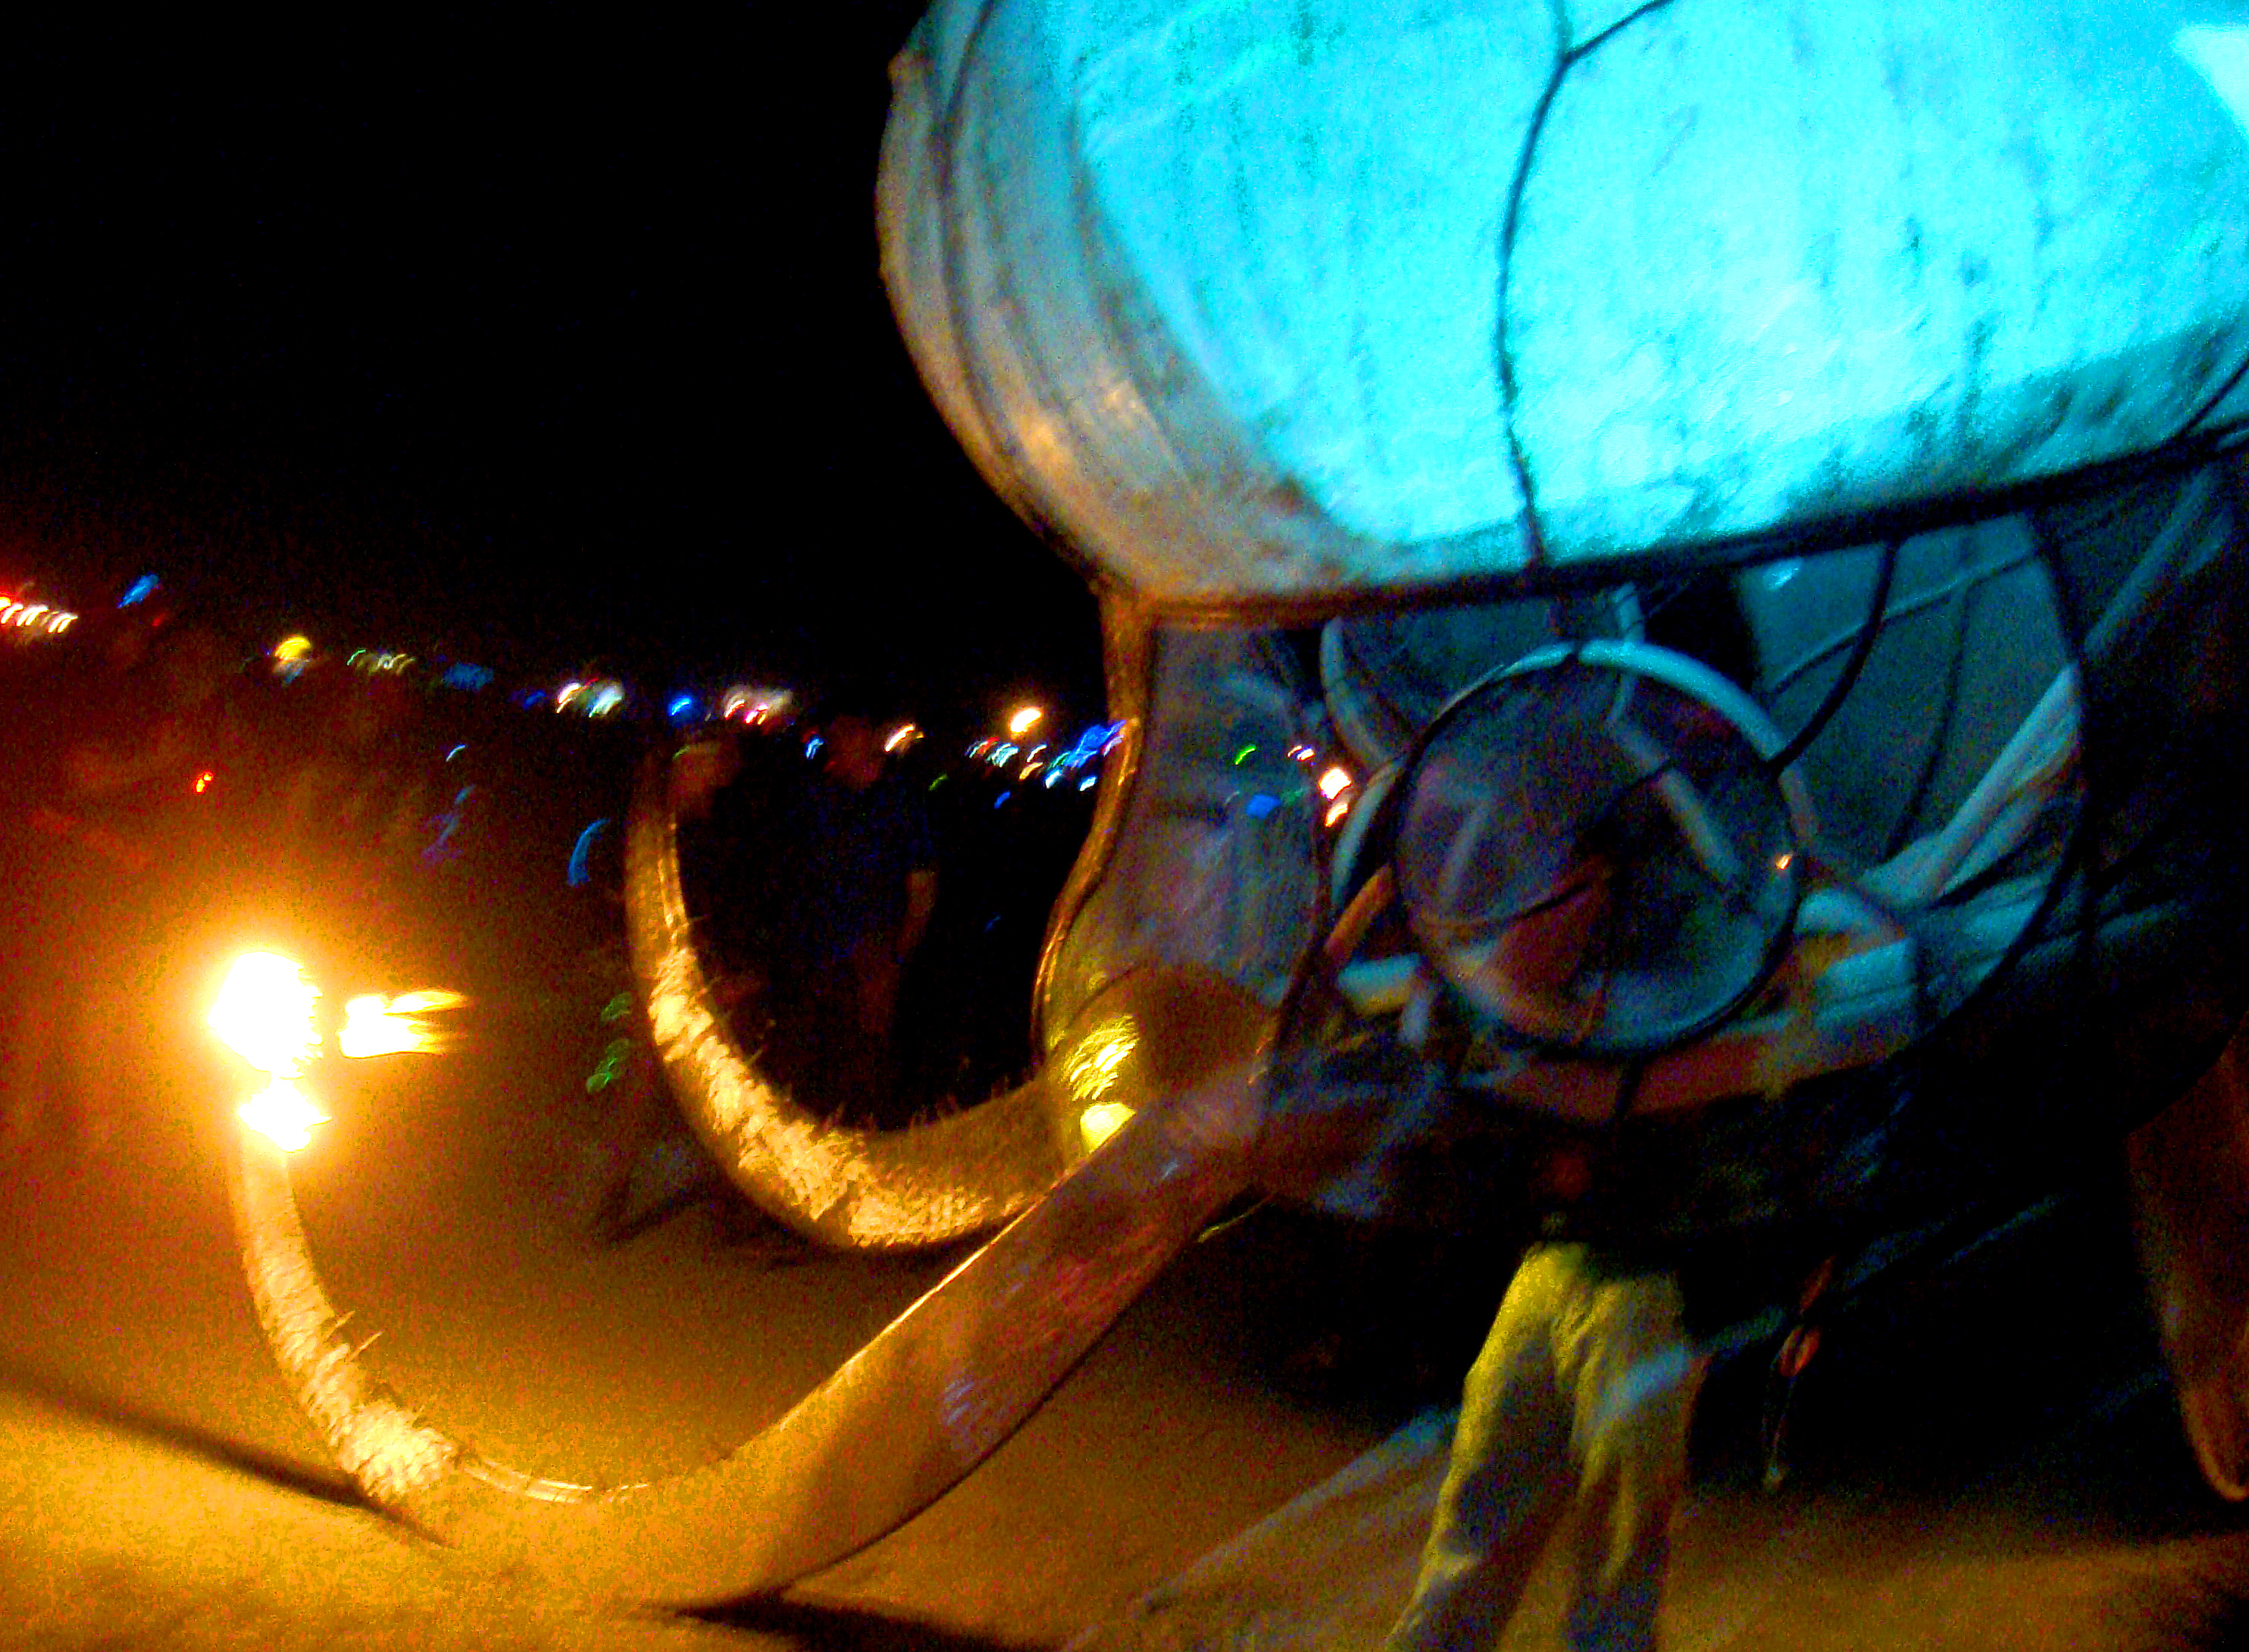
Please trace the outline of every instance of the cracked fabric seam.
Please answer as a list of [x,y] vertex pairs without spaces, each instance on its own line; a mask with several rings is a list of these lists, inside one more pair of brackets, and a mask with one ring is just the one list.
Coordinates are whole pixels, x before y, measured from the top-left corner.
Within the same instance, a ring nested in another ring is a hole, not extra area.
[[1535,571],[1547,563],[1545,540],[1538,518],[1535,484],[1517,424],[1518,398],[1513,360],[1509,345],[1509,295],[1522,203],[1540,138],[1551,110],[1571,70],[1635,21],[1672,4],[1672,0],[1648,0],[1580,44],[1569,45],[1570,22],[1565,0],[1554,0],[1553,9],[1558,49],[1555,63],[1529,122],[1510,189],[1502,229],[1495,344],[1509,457],[1523,498],[1527,568]]

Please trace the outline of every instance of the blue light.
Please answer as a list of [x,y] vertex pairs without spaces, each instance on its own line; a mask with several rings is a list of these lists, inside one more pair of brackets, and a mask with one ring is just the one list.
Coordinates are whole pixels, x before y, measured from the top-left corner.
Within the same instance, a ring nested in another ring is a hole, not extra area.
[[577,839],[568,863],[567,879],[569,888],[584,888],[590,880],[589,861],[594,843],[599,834],[612,823],[607,816],[594,821],[583,829]]
[[1003,791],[994,799],[994,807],[996,810],[1007,802],[1012,795],[1012,791]]
[[1269,795],[1261,793],[1251,795],[1246,805],[1246,812],[1252,820],[1262,819],[1270,814],[1279,806],[1277,798]]
[[821,749],[824,743],[823,738],[815,734],[808,740],[805,747],[805,754],[808,760],[814,758]]
[[[490,685],[494,674],[491,669],[464,662],[456,662],[448,666],[438,679],[442,685],[470,692],[480,691]],[[543,692],[533,691],[534,700],[544,700]]]
[[693,694],[682,692],[671,700],[667,708],[670,718],[677,724],[693,720],[698,712],[698,701]]
[[464,742],[455,746],[447,753],[445,761],[449,763],[468,748]]
[[161,580],[153,573],[148,573],[141,575],[128,588],[117,604],[120,609],[131,607],[154,594],[161,586]]

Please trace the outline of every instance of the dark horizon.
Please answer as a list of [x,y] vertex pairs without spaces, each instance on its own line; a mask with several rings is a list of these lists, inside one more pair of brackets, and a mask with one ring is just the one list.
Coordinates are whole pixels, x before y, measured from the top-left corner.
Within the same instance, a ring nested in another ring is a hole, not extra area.
[[535,674],[607,661],[649,678],[749,670],[912,697],[991,698],[1025,683],[1099,710],[1098,629],[1083,583],[986,489],[928,403],[891,318],[877,272],[872,201],[890,59],[920,6],[884,0],[811,16],[771,11],[612,39],[596,25],[443,43],[382,35],[283,43],[285,80],[262,78],[274,46],[138,40],[14,57],[0,148],[16,196],[0,277],[0,575],[44,574],[83,604],[152,568],[210,617],[254,633],[288,622],[355,632],[337,641],[454,650],[508,671]]

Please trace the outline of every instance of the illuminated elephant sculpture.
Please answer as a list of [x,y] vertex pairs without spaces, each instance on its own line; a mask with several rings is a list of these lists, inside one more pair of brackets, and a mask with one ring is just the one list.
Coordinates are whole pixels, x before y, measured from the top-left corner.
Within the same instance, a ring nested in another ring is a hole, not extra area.
[[[674,1600],[777,1587],[904,1520],[994,1449],[1211,1214],[1251,1188],[1367,1216],[1453,1208],[1661,1236],[1818,1217],[1857,1232],[2028,1188],[2198,1089],[2136,1148],[2166,1331],[2212,1482],[2240,1493],[2243,1288],[2196,1247],[2239,1211],[2237,1083],[2224,1049],[2242,1009],[2244,844],[2218,791],[2244,726],[2249,495],[2236,443],[2249,403],[2249,10],[2170,3],[1823,4],[961,0],[933,9],[898,59],[878,196],[885,279],[927,388],[989,482],[1097,586],[1121,748],[1049,934],[1034,1007],[1046,1065],[1026,1087],[935,1125],[884,1134],[827,1128],[790,1102],[726,1029],[690,940],[662,774],[643,780],[629,850],[631,947],[664,1070],[707,1143],[767,1210],[822,1242],[920,1245],[1009,1225],[796,1409],[712,1470],[607,1493],[511,1476],[413,1418],[361,1373],[305,1251],[279,1149],[245,1137],[238,1204],[262,1318],[308,1409],[370,1497],[443,1531]],[[1304,757],[1342,749],[1364,782],[1340,828]],[[1599,1160],[1599,1188],[1550,1208],[1548,1167],[1580,1151]]]

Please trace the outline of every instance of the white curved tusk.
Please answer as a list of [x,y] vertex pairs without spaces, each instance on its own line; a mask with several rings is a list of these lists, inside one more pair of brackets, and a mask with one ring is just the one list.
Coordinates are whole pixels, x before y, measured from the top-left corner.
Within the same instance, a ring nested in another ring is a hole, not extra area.
[[1127,1119],[1056,1187],[919,1299],[812,1394],[719,1463],[659,1482],[608,1489],[533,1478],[489,1463],[413,1412],[368,1373],[320,1278],[296,1208],[285,1153],[246,1127],[237,1136],[232,1206],[259,1323],[305,1413],[369,1500],[436,1537],[499,1562],[528,1565],[588,1593],[684,1605],[775,1590],[877,1539],[944,1493],[1008,1438],[1216,1209],[1248,1185],[1273,1015],[1219,980],[1180,971],[1148,969],[1130,975],[1097,998],[1056,1055],[1100,1079],[1088,1103],[1129,1110]]
[[809,1239],[840,1249],[905,1248],[939,1244],[992,1229],[1028,1207],[1085,1155],[1076,1112],[1042,1078],[932,1124],[884,1132],[835,1126],[790,1099],[742,1049],[714,1000],[707,974],[693,945],[680,877],[675,822],[660,759],[644,767],[636,790],[625,846],[627,927],[636,987],[667,1081],[698,1135],[739,1188],[767,1214]]

